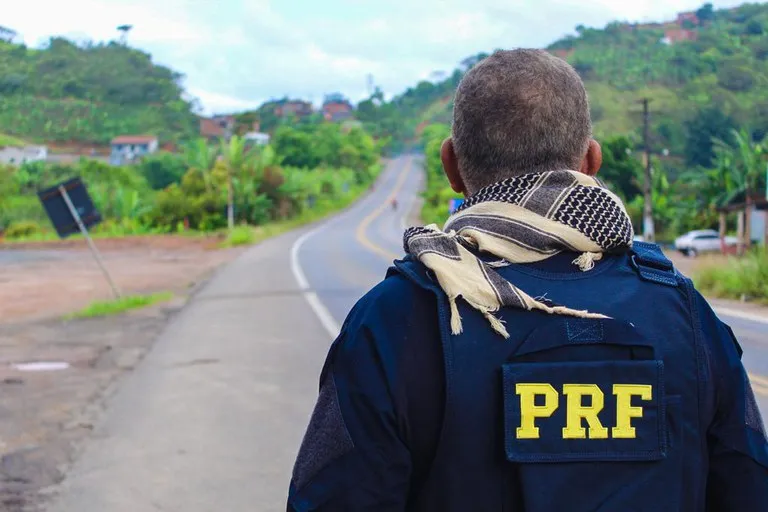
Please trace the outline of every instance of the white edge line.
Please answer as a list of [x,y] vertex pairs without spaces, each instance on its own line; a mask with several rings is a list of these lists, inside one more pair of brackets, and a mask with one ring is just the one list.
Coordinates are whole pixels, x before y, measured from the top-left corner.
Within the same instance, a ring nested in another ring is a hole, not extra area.
[[305,233],[295,241],[291,248],[290,261],[291,270],[297,283],[299,286],[305,299],[317,317],[324,328],[332,339],[336,338],[340,331],[340,326],[335,320],[330,312],[327,308],[320,300],[316,292],[311,290],[308,281],[299,261],[299,252],[303,244],[312,236],[327,226],[327,222]]
[[761,315],[745,312],[733,309],[715,306],[714,308],[716,312],[720,315],[728,316],[752,321],[765,324],[768,324],[768,317]]

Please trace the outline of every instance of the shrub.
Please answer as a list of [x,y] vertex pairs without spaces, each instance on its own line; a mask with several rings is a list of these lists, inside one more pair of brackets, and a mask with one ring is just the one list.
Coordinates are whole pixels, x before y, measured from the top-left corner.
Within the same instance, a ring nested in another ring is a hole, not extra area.
[[718,264],[713,264],[700,269],[694,276],[697,287],[703,292],[714,296],[739,299],[743,297],[762,301],[768,301],[768,251],[764,248],[754,250],[741,258],[729,258],[726,265]]
[[20,221],[11,223],[5,231],[4,234],[6,238],[11,239],[23,238],[42,233],[44,231],[40,225],[33,221]]
[[247,225],[240,225],[233,228],[229,233],[222,245],[229,247],[252,244],[255,240],[255,233],[253,228]]

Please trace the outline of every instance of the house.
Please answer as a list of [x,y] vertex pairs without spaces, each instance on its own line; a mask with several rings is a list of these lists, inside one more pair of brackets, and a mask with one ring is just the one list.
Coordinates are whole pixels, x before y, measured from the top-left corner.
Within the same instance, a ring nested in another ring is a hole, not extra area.
[[322,109],[323,116],[327,121],[336,122],[344,121],[352,119],[354,107],[346,100],[332,100],[324,102]]
[[277,117],[290,117],[294,116],[300,118],[309,116],[314,113],[314,108],[310,102],[299,100],[282,100],[277,102],[275,107],[274,112]]
[[747,202],[746,194],[742,191],[733,194],[717,209],[720,214],[720,234],[724,237],[726,222],[726,215],[735,213],[737,217],[737,224],[738,238],[743,241],[750,240],[750,242],[765,245],[768,241],[768,199],[761,193],[751,193]]
[[569,49],[561,48],[559,49],[555,49],[550,52],[552,54],[560,58],[561,59],[566,60],[573,55],[574,51],[573,47]]
[[110,164],[115,165],[121,165],[130,163],[148,154],[154,153],[158,150],[159,144],[157,137],[146,135],[128,135],[115,137],[111,142]]
[[699,26],[699,19],[695,11],[684,12],[678,13],[675,23],[680,27],[685,28],[686,24],[687,25]]
[[267,145],[270,141],[270,134],[254,131],[247,133],[243,136],[245,140],[246,144],[260,145]]
[[690,30],[677,27],[672,28],[668,28],[664,30],[664,36],[661,40],[662,43],[669,45],[684,41],[695,41],[698,36],[697,32]]
[[14,147],[10,146],[6,147],[0,148],[0,163],[7,164],[20,165],[27,162],[40,161],[45,161],[48,157],[47,146],[32,146]]
[[211,141],[218,139],[223,138],[225,134],[225,130],[223,126],[213,118],[200,117],[199,120],[199,130],[200,136]]

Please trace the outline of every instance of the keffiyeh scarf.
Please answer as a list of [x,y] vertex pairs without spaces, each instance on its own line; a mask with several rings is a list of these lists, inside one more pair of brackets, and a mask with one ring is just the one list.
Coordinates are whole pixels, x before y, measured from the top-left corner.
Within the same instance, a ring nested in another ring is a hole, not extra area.
[[[435,225],[407,229],[404,236],[404,248],[433,272],[450,302],[452,334],[462,333],[462,322],[456,302],[459,297],[483,314],[497,333],[509,337],[503,322],[494,315],[501,307],[512,307],[587,318],[606,318],[603,315],[556,304],[543,297],[533,298],[500,276],[496,269],[514,263],[529,263],[543,260],[565,251],[581,253],[573,262],[583,271],[591,270],[604,253],[630,248],[633,238],[633,228],[623,203],[597,179],[575,171],[557,171],[517,176],[484,188],[472,196],[450,217],[442,230]],[[479,254],[489,255],[492,259],[480,258]]]

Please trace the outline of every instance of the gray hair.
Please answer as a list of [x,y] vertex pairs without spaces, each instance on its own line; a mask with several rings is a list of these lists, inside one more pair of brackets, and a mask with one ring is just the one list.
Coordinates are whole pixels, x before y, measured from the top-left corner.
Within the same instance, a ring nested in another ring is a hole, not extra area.
[[457,89],[454,103],[452,137],[461,175],[468,189],[472,193],[485,186],[519,174],[569,169],[576,170],[587,151],[592,129],[586,90],[577,72],[566,62],[542,50],[519,49],[508,51],[497,51],[474,67],[463,77]]

